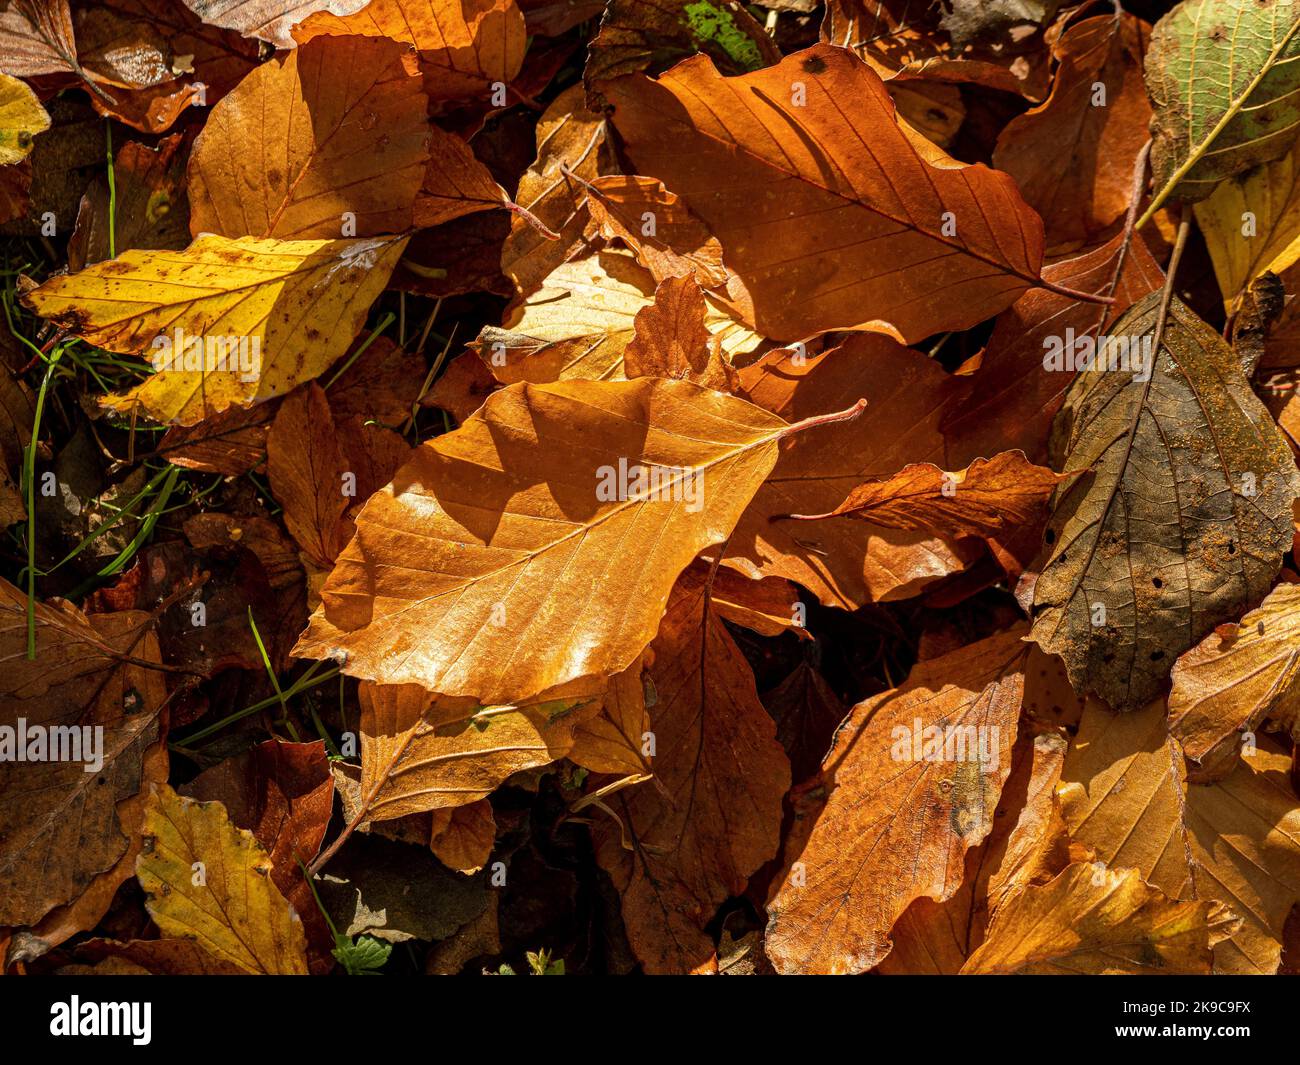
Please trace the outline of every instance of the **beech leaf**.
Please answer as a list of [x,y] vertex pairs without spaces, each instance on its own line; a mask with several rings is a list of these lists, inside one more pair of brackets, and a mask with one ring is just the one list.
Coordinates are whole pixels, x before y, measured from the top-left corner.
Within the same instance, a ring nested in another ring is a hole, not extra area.
[[[106,399],[106,405],[123,411],[140,405],[158,420],[188,425],[233,406],[244,406],[282,394],[321,373],[351,344],[372,301],[384,287],[405,246],[406,238],[285,241],[244,238],[236,240],[211,235],[198,238],[183,252],[131,251],[70,276],[52,279],[25,296],[36,312],[65,326],[89,342],[123,354],[171,354],[165,368],[128,393]],[[210,340],[221,340],[228,346],[208,357]],[[179,349],[174,340],[178,329],[183,339]]]
[[891,951],[890,930],[906,908],[917,898],[947,899],[962,880],[966,852],[988,835],[1003,782],[1007,779],[1021,704],[1026,647],[1020,627],[916,666],[904,685],[856,705],[845,721],[823,763],[819,783],[828,793],[824,808],[796,825],[786,846],[783,875],[768,902],[767,954],[781,973],[860,973],[877,965]]
[[777,340],[794,341],[824,329],[868,329],[908,342],[945,330],[965,328],[998,312],[1041,279],[1043,239],[1041,219],[1023,202],[1011,178],[979,165],[965,166],[900,127],[884,84],[871,68],[844,49],[820,45],[786,57],[779,65],[726,79],[702,55],[688,59],[654,82],[639,74],[612,84],[607,92],[615,107],[613,120],[638,171],[660,179],[709,225],[722,245],[725,262],[752,296],[756,331]]
[[776,459],[778,440],[792,428],[781,419],[744,401],[684,382],[646,378],[628,382],[561,382],[542,386],[514,385],[493,394],[458,430],[425,443],[385,489],[370,499],[356,520],[357,531],[323,589],[323,602],[294,651],[302,657],[336,657],[347,673],[389,684],[414,683],[449,696],[467,696],[485,704],[519,703],[561,685],[624,670],[652,638],[674,580],[701,549],[724,540]]

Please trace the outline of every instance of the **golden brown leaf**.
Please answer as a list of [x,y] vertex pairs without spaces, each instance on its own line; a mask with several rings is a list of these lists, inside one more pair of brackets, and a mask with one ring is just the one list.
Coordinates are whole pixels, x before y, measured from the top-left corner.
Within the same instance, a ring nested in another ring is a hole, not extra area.
[[820,772],[828,798],[813,822],[797,823],[785,847],[784,872],[770,897],[766,950],[777,970],[784,973],[858,973],[873,968],[891,951],[891,927],[914,900],[925,896],[941,902],[956,893],[964,873],[966,852],[990,834],[994,810],[1008,774],[1021,704],[1027,651],[1023,628],[1016,628],[916,666],[903,686],[857,704],[841,727]]
[[1300,584],[1282,583],[1256,609],[1246,614],[1239,623],[1225,623],[1177,660],[1172,673],[1173,686],[1169,697],[1170,730],[1189,760],[1199,765],[1201,775],[1220,775],[1233,765],[1236,745],[1244,740],[1241,733],[1251,733],[1267,721],[1295,736],[1300,720],[1300,684],[1296,683],[1300,663]]
[[324,391],[315,382],[285,398],[267,436],[267,471],[273,495],[284,508],[284,525],[315,566],[328,570],[349,539],[353,528],[343,517],[353,500],[347,495],[349,471]]
[[[378,236],[410,229],[413,205],[429,160],[430,132],[420,79],[404,62],[408,50],[398,42],[354,37],[316,40],[256,69],[214,107],[190,155],[191,232],[290,240]],[[250,141],[263,145],[260,151],[248,151]]]
[[689,380],[717,391],[736,391],[735,373],[721,355],[720,343],[706,326],[707,305],[702,290],[693,275],[665,278],[657,287],[653,303],[637,311],[634,320],[634,335],[624,351],[624,373],[629,379],[646,376]]
[[703,581],[677,585],[651,649],[654,659],[649,672],[656,698],[650,710],[655,781],[642,782],[613,796],[607,804],[618,820],[602,820],[596,831],[597,857],[623,896],[622,912],[631,945],[649,972],[685,973],[711,961],[714,945],[703,929],[725,898],[742,893],[749,876],[778,851],[782,799],[790,784],[789,764],[775,737],[775,725],[758,700],[750,667],[708,602]]
[[380,821],[433,810],[463,806],[488,797],[507,777],[522,770],[544,766],[565,756],[573,746],[575,728],[595,710],[595,700],[557,700],[529,705],[480,707],[466,700],[441,700],[413,685],[378,685],[363,682],[360,689],[362,762],[361,795],[363,813],[371,820]]
[[491,805],[485,798],[469,804],[452,808],[442,808],[433,812],[433,825],[430,846],[436,857],[450,869],[467,874],[475,873],[486,864],[495,842],[496,825]]
[[1047,882],[1069,864],[1067,841],[1056,792],[1066,749],[1066,741],[1055,731],[1033,735],[1021,732],[1012,753],[1012,770],[1002,791],[989,837],[979,846],[967,852],[965,874],[958,892],[942,903],[923,896],[910,905],[892,929],[893,949],[875,971],[884,974],[957,974],[984,939],[990,918],[1004,901],[1028,885]]
[[979,166],[963,166],[933,147],[922,153],[896,122],[893,105],[881,80],[868,66],[844,49],[820,45],[786,57],[779,65],[735,78],[723,78],[705,57],[690,58],[653,83],[639,74],[610,86],[614,122],[638,171],[661,179],[701,217],[721,242],[727,263],[753,299],[755,329],[766,336],[791,342],[833,328],[882,331],[906,342],[974,324],[1005,308],[1023,291],[1040,283],[1042,220],[1022,201],[1011,178]]
[[535,161],[521,177],[515,201],[559,235],[559,240],[549,240],[520,216],[514,216],[501,256],[501,271],[514,282],[520,297],[530,296],[556,268],[567,260],[589,226],[590,216],[582,189],[565,171],[590,181],[599,175],[617,172],[605,117],[584,109],[582,86],[574,85],[559,95],[544,112],[536,128],[537,155]]
[[710,288],[725,284],[729,275],[723,263],[721,246],[704,225],[686,206],[682,200],[653,178],[615,175],[594,177],[588,183],[572,174],[567,176],[587,191],[586,206],[591,218],[589,232],[594,231],[607,240],[618,239],[635,253],[639,261],[660,284],[666,278],[693,274],[702,287]]
[[946,536],[976,536],[995,541],[1017,526],[1040,522],[1052,490],[1066,476],[1028,462],[1022,452],[1005,452],[988,459],[978,459],[964,470],[949,473],[930,463],[914,463],[888,478],[859,485],[830,513],[819,515],[797,515],[793,517],[819,519],[845,515],[888,528],[924,530]]
[[414,45],[418,53],[428,96],[435,101],[451,101],[479,96],[486,100],[494,83],[509,84],[521,68],[527,41],[523,16],[513,0],[371,0],[365,6],[344,0],[350,11],[339,2],[334,10],[310,15],[293,33],[300,44],[322,35],[356,35],[385,38]]
[[1212,948],[1230,933],[1236,921],[1222,904],[1210,901],[1176,902],[1147,883],[1132,869],[1111,871],[1098,863],[1074,863],[1047,885],[1027,887],[1004,906],[991,925],[987,939],[962,970],[966,974],[1096,975],[1101,974],[1210,974]]
[[1146,881],[1174,899],[1216,899],[1244,920],[1239,930],[1215,950],[1215,971],[1234,973],[1271,973],[1277,969],[1283,923],[1300,895],[1300,808],[1288,780],[1290,760],[1263,741],[1225,779],[1209,785],[1185,785],[1182,753],[1169,734],[1161,701],[1134,713],[1117,715],[1090,699],[1066,762],[1061,793],[1063,813],[1072,836],[1092,849],[1109,867],[1134,867]]
[[390,684],[415,683],[448,696],[467,696],[486,704],[519,703],[565,683],[615,674],[628,666],[652,637],[674,580],[701,549],[724,538],[776,459],[777,441],[788,427],[782,420],[741,400],[682,382],[641,379],[630,382],[564,382],[543,386],[515,385],[494,394],[456,431],[426,442],[389,486],[369,500],[357,519],[357,533],[329,577],[320,608],[294,652],[305,657],[337,657],[347,673]]
[[854,609],[868,602],[913,596],[930,582],[960,570],[983,551],[978,545],[949,544],[931,534],[883,529],[844,517],[813,523],[783,520],[784,514],[832,511],[855,486],[872,477],[887,477],[911,462],[943,462],[940,400],[948,377],[936,362],[882,335],[862,334],[821,355],[804,355],[799,348],[775,350],[740,372],[742,392],[759,405],[790,420],[835,410],[846,394],[861,395],[868,400],[868,413],[853,422],[816,428],[783,444],[777,464],[736,526],[725,561],[749,576],[780,576],[804,586],[826,604]]

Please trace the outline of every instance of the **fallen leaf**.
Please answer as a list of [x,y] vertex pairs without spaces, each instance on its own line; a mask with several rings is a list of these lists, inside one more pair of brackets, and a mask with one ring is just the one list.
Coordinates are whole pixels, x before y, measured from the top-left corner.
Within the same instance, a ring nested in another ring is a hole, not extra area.
[[80,73],[77,56],[69,0],[8,0],[0,10],[0,39],[3,43],[5,74],[26,78],[38,75],[71,72]]
[[654,685],[643,677],[644,661],[640,657],[625,670],[611,678],[600,700],[600,713],[584,717],[575,727],[573,745],[566,755],[570,761],[593,772],[626,776],[648,774],[652,772],[648,746],[652,734],[646,702],[647,685]]
[[1300,585],[1283,583],[1273,590],[1257,608],[1244,615],[1240,622],[1222,625],[1176,661],[1172,674],[1172,688],[1169,698],[1170,731],[1188,758],[1204,772],[1214,773],[1235,763],[1236,746],[1267,721],[1293,735],[1300,723],[1300,686],[1297,682],[1297,669],[1300,665]]
[[161,133],[173,126],[190,107],[213,105],[259,64],[259,42],[242,38],[238,33],[205,24],[180,0],[97,0],[93,7],[79,6],[74,17],[78,46],[85,69],[96,77],[133,82],[129,91],[115,89],[91,95],[95,109],[147,133]]
[[1298,150],[1295,146],[1287,154],[1219,183],[1208,197],[1195,204],[1195,217],[1206,244],[1223,297],[1225,310],[1231,314],[1248,285],[1267,272],[1282,274],[1300,258],[1300,174],[1297,170]]
[[31,151],[35,136],[50,128],[50,119],[34,93],[21,81],[6,74],[0,74],[0,165],[9,166],[26,158]]
[[947,900],[961,884],[966,852],[989,835],[995,807],[1008,773],[1021,703],[1026,648],[1021,627],[917,665],[903,686],[857,704],[841,727],[820,771],[828,799],[814,820],[797,822],[785,847],[782,873],[768,902],[767,954],[779,973],[859,973],[875,967],[891,950],[890,929],[911,903],[920,897]]
[[[404,64],[408,49],[396,42],[357,37],[328,38],[311,42],[255,69],[215,106],[194,145],[188,169],[193,234],[297,240],[379,236],[408,230],[412,223],[412,207],[429,161],[430,129],[425,116],[427,102],[418,76]],[[245,149],[251,140],[271,148],[254,153]]]
[[487,797],[508,777],[523,770],[547,765],[565,756],[574,744],[574,729],[595,707],[589,700],[553,701],[529,705],[481,707],[461,701],[440,700],[414,685],[377,685],[366,682],[361,685],[362,811],[372,821],[388,820],[415,813],[467,805]]
[[854,609],[868,602],[915,596],[926,584],[963,568],[983,550],[950,545],[930,534],[882,529],[844,517],[813,524],[782,519],[785,514],[832,511],[855,486],[870,478],[889,476],[911,461],[942,461],[944,443],[939,431],[942,396],[948,377],[936,362],[881,335],[863,334],[815,357],[799,349],[777,349],[740,371],[742,395],[790,421],[831,411],[850,392],[866,398],[869,414],[852,422],[816,428],[785,443],[774,468],[742,516],[728,544],[726,562],[749,576],[779,576],[800,584],[826,604]]
[[434,822],[430,844],[432,852],[445,865],[454,871],[469,874],[475,873],[485,866],[495,844],[496,826],[491,805],[485,798],[475,802],[453,808],[444,808],[434,811]]
[[69,267],[75,271],[113,257],[115,252],[133,248],[179,250],[189,244],[188,201],[184,187],[183,157],[178,153],[183,140],[177,135],[164,139],[156,149],[131,141],[121,147],[114,161],[114,184],[111,194],[106,178],[97,179],[82,197],[75,229],[69,242]]
[[285,398],[267,436],[267,471],[273,494],[283,507],[286,528],[316,567],[328,570],[351,536],[351,523],[343,519],[352,499],[346,494],[349,487],[355,488],[355,474],[351,486],[348,479],[349,471],[324,391],[315,382]]
[[250,973],[270,975],[307,975],[306,948],[301,920],[272,881],[270,860],[250,832],[233,827],[220,803],[201,803],[182,797],[164,784],[155,786],[145,817],[146,847],[137,860],[136,875],[147,896],[147,911],[165,935],[192,940],[216,960],[230,963]]
[[686,973],[712,958],[713,943],[703,930],[725,898],[742,893],[748,878],[778,850],[782,800],[790,782],[788,761],[775,737],[776,727],[758,699],[750,667],[709,604],[706,585],[692,582],[675,589],[651,648],[655,660],[648,671],[657,695],[650,714],[655,782],[643,782],[612,797],[609,807],[619,819],[600,822],[595,834],[598,862],[609,871],[622,897],[622,913],[629,940],[648,972]]
[[859,484],[833,511],[818,515],[791,515],[805,520],[847,516],[888,528],[922,530],[949,537],[974,536],[997,542],[1013,527],[1041,522],[1048,500],[1056,485],[1069,476],[1029,463],[1022,452],[1003,452],[990,459],[978,459],[965,469],[949,473],[930,463],[911,464],[889,478]]
[[1218,624],[1266,594],[1292,541],[1291,510],[1300,482],[1290,450],[1248,385],[1230,349],[1221,338],[1175,297],[1158,351],[1153,348],[1161,297],[1154,293],[1132,307],[1112,329],[1112,341],[1093,367],[1076,377],[1058,419],[1061,441],[1052,465],[1059,469],[1094,471],[1056,489],[1046,540],[1051,553],[1035,584],[1033,638],[1044,650],[1063,656],[1075,689],[1095,692],[1115,709],[1136,709],[1157,695],[1177,657]]
[[1132,714],[1116,715],[1090,699],[1062,774],[1062,811],[1072,836],[1094,850],[1098,858],[1114,868],[1133,867],[1146,882],[1173,898],[1218,900],[1244,921],[1215,952],[1215,972],[1270,973],[1277,969],[1284,921],[1300,895],[1300,812],[1287,777],[1290,758],[1263,743],[1253,752],[1245,752],[1231,776],[1210,785],[1185,785],[1182,753],[1167,731],[1165,708],[1160,701]]
[[1026,201],[1041,214],[1047,226],[1049,246],[1077,244],[1101,234],[1125,212],[1132,200],[1132,167],[1148,138],[1147,127],[1151,114],[1142,80],[1142,60],[1150,28],[1137,17],[1122,12],[1088,19],[1070,26],[1052,47],[1059,64],[1050,96],[1043,104],[1012,120],[999,135],[992,165],[1013,175]]
[[965,869],[960,888],[943,903],[924,896],[913,902],[895,924],[891,934],[895,945],[875,972],[887,975],[906,973],[956,975],[985,938],[990,918],[1004,902],[1028,885],[1045,883],[1069,865],[1068,846],[1056,792],[1067,744],[1060,734],[1051,731],[1034,735],[1022,731],[1012,751],[1012,770],[1002,790],[989,838],[966,854]]
[[725,284],[728,279],[719,242],[681,200],[655,179],[636,176],[598,176],[586,182],[575,174],[568,174],[568,179],[586,191],[586,206],[591,218],[590,230],[597,232],[606,240],[619,240],[634,253],[643,267],[650,271],[657,284],[668,278],[694,274],[701,287],[712,288]]
[[1292,99],[1300,85],[1300,71],[1292,63],[1300,54],[1300,12],[1290,0],[1186,0],[1160,19],[1153,30],[1146,60],[1146,84],[1153,107],[1151,164],[1155,191],[1147,216],[1170,199],[1193,202],[1205,199],[1221,180],[1286,154],[1300,129],[1300,106]]
[[708,308],[702,290],[693,275],[665,278],[656,288],[654,302],[637,311],[633,323],[634,334],[624,351],[624,372],[629,379],[645,376],[688,380],[719,391],[736,391],[735,373],[721,355],[720,342],[715,341],[706,324]]
[[513,0],[372,0],[363,6],[347,0],[345,11],[343,1],[306,19],[293,33],[300,44],[322,35],[380,37],[414,45],[419,55],[427,94],[435,102],[482,97],[485,103],[496,82],[508,86],[521,67],[527,43],[524,18]]
[[[177,253],[132,251],[68,277],[52,279],[26,295],[26,301],[37,313],[63,324],[92,344],[128,354],[168,355],[188,367],[165,369],[129,392],[106,401],[111,408],[126,411],[142,405],[156,419],[188,425],[235,405],[244,406],[284,393],[323,371],[351,342],[405,246],[406,239],[281,241],[203,236]],[[235,370],[217,368],[231,363],[230,343],[238,349]],[[180,330],[184,350],[175,350],[175,330]],[[208,342],[222,342],[222,351],[207,352]],[[201,359],[194,340],[205,348]]]
[[333,809],[334,786],[324,742],[296,743],[268,740],[199,774],[179,791],[182,795],[202,803],[220,802],[233,826],[250,831],[271,862],[271,875],[277,887],[290,899],[303,884],[302,866],[313,861],[324,839]]
[[1074,863],[1046,886],[1029,886],[1005,905],[990,927],[988,937],[961,971],[966,974],[1096,975],[1107,974],[1210,974],[1212,948],[1230,933],[1234,920],[1222,904],[1207,901],[1177,902],[1145,882],[1134,870],[1110,870],[1097,863]]
[[538,122],[536,132],[537,158],[520,179],[515,201],[558,235],[558,240],[549,240],[518,214],[511,219],[511,231],[501,252],[501,271],[514,282],[520,297],[530,296],[570,255],[591,222],[581,187],[568,177],[567,171],[589,181],[601,174],[617,173],[605,118],[582,107],[583,87],[575,85],[558,95]]
[[[1022,292],[1041,283],[1042,221],[1021,199],[1011,179],[981,166],[963,166],[933,147],[923,153],[895,120],[893,105],[879,77],[850,52],[821,44],[786,58],[779,65],[735,78],[723,78],[703,56],[687,60],[654,83],[639,74],[609,87],[615,124],[638,171],[661,179],[710,226],[722,245],[726,262],[752,296],[757,332],[791,342],[825,329],[868,329],[909,342],[946,330],[965,328],[1004,309]],[[855,100],[847,113],[836,101]],[[720,187],[717,174],[730,175]]]
[[[68,603],[36,603],[31,619],[35,657],[28,659],[27,596],[0,580],[0,660],[5,661],[0,742],[0,926],[34,926],[57,907],[73,903],[103,874],[114,869],[139,832],[130,812],[130,800],[166,775],[167,763],[150,755],[165,737],[166,688],[157,667],[161,657],[149,615],[136,611],[86,616]],[[125,871],[107,886],[109,896],[129,873]]]
[[[458,430],[425,443],[389,486],[372,498],[357,518],[357,536],[342,554],[323,591],[323,602],[295,651],[304,657],[343,657],[345,672],[389,684],[415,683],[449,696],[467,696],[486,704],[516,703],[566,683],[615,673],[627,667],[652,637],[673,581],[702,548],[726,538],[740,512],[773,465],[786,422],[748,403],[683,382],[642,379],[630,382],[563,382],[544,386],[515,385],[493,394]],[[661,490],[632,493],[614,483],[632,468],[677,471]],[[687,500],[702,482],[704,495]]]

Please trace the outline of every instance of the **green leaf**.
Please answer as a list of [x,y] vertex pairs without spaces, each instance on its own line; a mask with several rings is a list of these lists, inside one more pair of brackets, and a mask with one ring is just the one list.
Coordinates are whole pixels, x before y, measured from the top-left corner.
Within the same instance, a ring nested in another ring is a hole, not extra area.
[[1145,66],[1147,87],[1155,111],[1151,162],[1157,193],[1141,222],[1170,199],[1194,203],[1208,197],[1219,181],[1286,154],[1300,130],[1300,0],[1186,0],[1160,20],[1153,31]]
[[392,945],[366,935],[360,936],[354,941],[342,935],[336,935],[336,945],[332,951],[333,956],[344,968],[348,975],[378,975],[378,971],[387,961],[391,953]]

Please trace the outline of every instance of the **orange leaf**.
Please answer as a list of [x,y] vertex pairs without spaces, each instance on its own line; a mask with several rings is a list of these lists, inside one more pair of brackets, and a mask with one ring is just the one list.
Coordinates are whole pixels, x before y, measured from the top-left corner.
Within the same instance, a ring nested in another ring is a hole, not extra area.
[[790,342],[830,328],[882,331],[908,343],[945,330],[964,329],[1000,311],[1025,290],[1041,283],[1042,222],[1021,198],[1011,178],[978,165],[965,167],[932,146],[922,150],[895,120],[894,107],[881,80],[866,64],[844,49],[820,45],[787,57],[778,65],[736,78],[723,78],[703,56],[686,60],[654,82],[638,74],[608,87],[616,126],[638,171],[661,179],[701,217],[721,242],[726,262],[753,298],[755,328],[763,335]]

